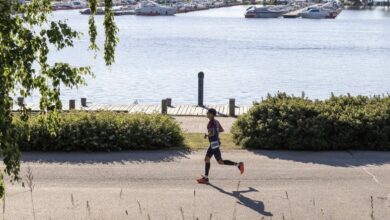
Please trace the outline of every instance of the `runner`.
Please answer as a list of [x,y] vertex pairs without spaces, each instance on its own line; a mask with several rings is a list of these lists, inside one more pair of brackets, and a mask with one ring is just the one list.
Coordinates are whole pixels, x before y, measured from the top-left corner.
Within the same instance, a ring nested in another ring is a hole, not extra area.
[[211,108],[212,109],[209,109],[207,113],[207,117],[209,120],[207,127],[208,133],[203,137],[208,138],[208,139],[210,143],[205,158],[205,175],[202,175],[202,177],[198,179],[198,183],[205,184],[209,183],[209,178],[208,178],[210,167],[210,159],[213,155],[219,164],[224,165],[237,166],[241,174],[245,173],[244,172],[244,163],[242,162],[237,163],[229,160],[223,160],[221,154],[220,148],[221,142],[219,137],[219,133],[224,131],[224,130],[220,124],[215,118],[216,114],[217,114],[216,110]]

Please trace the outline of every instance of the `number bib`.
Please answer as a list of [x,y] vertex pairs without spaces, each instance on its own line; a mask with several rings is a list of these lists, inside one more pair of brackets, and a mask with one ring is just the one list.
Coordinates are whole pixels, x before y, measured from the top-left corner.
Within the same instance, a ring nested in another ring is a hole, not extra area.
[[219,148],[220,146],[220,145],[219,141],[213,141],[215,142],[210,142],[210,147],[213,149]]

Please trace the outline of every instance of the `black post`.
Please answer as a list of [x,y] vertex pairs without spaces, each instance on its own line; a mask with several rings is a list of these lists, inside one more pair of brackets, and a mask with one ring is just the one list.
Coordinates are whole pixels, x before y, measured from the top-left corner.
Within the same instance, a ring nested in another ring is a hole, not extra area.
[[161,114],[167,114],[168,107],[167,104],[167,100],[165,99],[163,99],[161,103]]
[[198,75],[198,106],[204,106],[203,97],[204,99],[204,74],[203,72],[199,72]]
[[81,106],[83,107],[87,107],[87,98],[81,98]]
[[74,100],[69,100],[69,110],[74,110],[76,105],[76,101]]
[[168,107],[172,107],[172,99],[170,98],[166,98],[167,104]]
[[229,101],[229,116],[234,117],[235,115],[235,106],[236,108],[235,104],[235,100],[234,98],[230,98]]
[[19,107],[23,107],[24,105],[24,97],[19,97],[18,96],[17,101]]

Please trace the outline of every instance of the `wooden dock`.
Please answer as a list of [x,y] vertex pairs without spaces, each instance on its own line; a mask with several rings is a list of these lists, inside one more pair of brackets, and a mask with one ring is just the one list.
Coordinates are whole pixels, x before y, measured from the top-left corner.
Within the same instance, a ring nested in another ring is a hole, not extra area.
[[[132,114],[133,113],[147,113],[145,114],[162,113],[162,105],[135,104],[125,105],[91,104],[84,107],[76,105],[74,110],[85,111],[103,111],[124,112]],[[229,116],[229,105],[210,105],[202,107],[195,105],[176,105],[174,106],[168,106],[167,111],[167,115],[178,116],[204,116],[209,108],[213,108],[217,110],[218,116]],[[243,114],[247,112],[251,106],[247,105],[240,106],[235,106],[235,115],[238,116]],[[26,107],[29,108],[34,112],[39,111],[39,105],[35,104],[26,104]],[[69,111],[69,106],[64,104],[63,109],[65,111]],[[12,109],[16,112],[18,109],[18,105]]]
[[[161,100],[161,104],[121,104],[117,105],[105,104],[93,104],[87,101],[87,98],[80,98],[80,102],[76,102],[76,99],[71,99],[67,102],[62,102],[62,111],[101,111],[124,112],[132,114],[137,113],[153,114],[153,113],[170,115],[175,116],[205,116],[208,109],[212,108],[216,109],[218,116],[233,117],[239,116],[247,113],[251,106],[252,105],[236,105],[235,98],[229,98],[227,105],[204,105],[204,72],[198,72],[198,100],[197,104],[177,105],[172,104],[172,98],[166,98]],[[13,106],[12,111],[17,111],[23,107],[29,108],[33,112],[39,112],[40,108],[38,104],[26,103],[24,97],[17,97]]]

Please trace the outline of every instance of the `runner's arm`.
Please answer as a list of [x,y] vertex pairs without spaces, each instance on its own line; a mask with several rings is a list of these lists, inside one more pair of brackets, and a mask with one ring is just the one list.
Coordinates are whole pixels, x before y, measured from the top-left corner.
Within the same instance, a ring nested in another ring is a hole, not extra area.
[[224,132],[224,130],[220,123],[219,122],[218,120],[219,130],[219,132]]

